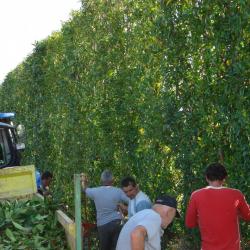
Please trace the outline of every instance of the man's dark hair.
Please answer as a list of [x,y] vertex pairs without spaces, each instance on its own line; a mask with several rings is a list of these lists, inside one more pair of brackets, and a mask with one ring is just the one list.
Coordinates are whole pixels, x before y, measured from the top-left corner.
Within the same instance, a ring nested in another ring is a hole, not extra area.
[[45,179],[51,178],[52,179],[53,178],[53,174],[51,172],[47,171],[46,171],[42,174],[41,178],[42,180]]
[[218,163],[211,163],[207,168],[205,172],[205,174],[208,180],[211,181],[220,180],[220,181],[224,180],[227,176],[227,172],[225,168],[222,164]]
[[130,185],[134,187],[137,185],[135,179],[133,177],[129,176],[125,177],[121,180],[121,187],[128,187]]

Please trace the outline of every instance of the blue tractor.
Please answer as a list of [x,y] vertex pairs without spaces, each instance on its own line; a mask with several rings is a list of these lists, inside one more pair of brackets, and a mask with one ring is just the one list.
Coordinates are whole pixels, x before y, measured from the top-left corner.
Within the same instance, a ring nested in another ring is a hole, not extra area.
[[20,164],[21,157],[20,155],[20,151],[24,149],[25,147],[24,143],[19,143],[18,141],[18,137],[17,130],[13,123],[12,119],[15,117],[15,113],[0,113],[0,169],[3,168],[13,166],[19,166]]

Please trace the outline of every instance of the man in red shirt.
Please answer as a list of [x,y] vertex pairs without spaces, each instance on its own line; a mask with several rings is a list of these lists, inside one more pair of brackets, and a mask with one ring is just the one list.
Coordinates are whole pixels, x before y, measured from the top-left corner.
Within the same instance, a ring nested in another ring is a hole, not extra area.
[[241,250],[240,243],[239,218],[240,218],[246,221],[250,221],[250,207],[247,203],[243,194],[239,190],[225,187],[222,186],[227,176],[227,173],[225,167],[218,163],[213,163],[206,168],[206,179],[209,185],[206,187],[192,193],[187,210],[185,222],[187,227],[190,228],[199,227],[201,235],[202,245],[202,250]]

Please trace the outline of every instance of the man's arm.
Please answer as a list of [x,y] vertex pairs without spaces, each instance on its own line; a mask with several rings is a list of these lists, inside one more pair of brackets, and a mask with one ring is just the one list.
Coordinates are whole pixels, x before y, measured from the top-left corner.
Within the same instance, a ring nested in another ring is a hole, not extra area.
[[241,218],[246,221],[250,221],[250,206],[247,202],[243,194],[241,194],[241,198],[239,204],[240,218]]
[[82,173],[81,176],[81,183],[83,191],[85,192],[88,186],[88,179],[86,175],[87,174]]
[[125,203],[128,204],[129,204],[130,199],[129,199],[125,193],[124,194],[123,190],[120,189],[120,200]]
[[88,185],[88,180],[87,175],[82,173],[81,176],[81,183],[83,192],[87,195],[86,196],[92,199],[94,199],[95,193],[93,188],[89,188]]
[[130,237],[131,239],[131,250],[144,250],[145,244],[145,239],[147,235],[147,232],[145,227],[141,226],[137,226],[131,233]]
[[197,214],[197,210],[196,206],[195,201],[192,196],[191,196],[187,210],[186,214],[185,223],[186,227],[191,228],[197,227],[198,225]]

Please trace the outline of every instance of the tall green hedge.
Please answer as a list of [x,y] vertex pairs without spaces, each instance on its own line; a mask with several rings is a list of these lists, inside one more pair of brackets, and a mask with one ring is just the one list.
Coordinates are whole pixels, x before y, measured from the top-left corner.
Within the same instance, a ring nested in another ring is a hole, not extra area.
[[[66,202],[72,201],[72,173],[85,171],[90,175],[92,183],[98,185],[100,172],[105,168],[112,169],[118,181],[123,175],[132,174],[136,176],[142,189],[153,198],[162,191],[176,195],[180,201],[180,206],[184,213],[188,198],[193,190],[206,185],[203,175],[205,167],[212,162],[219,161],[225,164],[229,172],[228,185],[242,190],[250,200],[250,142],[250,104],[249,73],[250,59],[249,48],[250,44],[249,21],[250,6],[247,0],[163,0],[159,1],[149,0],[97,0],[84,2],[82,9],[72,14],[71,20],[64,24],[60,32],[53,33],[50,37],[37,43],[32,54],[13,71],[9,73],[4,82],[0,87],[0,111],[16,111],[18,122],[25,124],[27,137],[24,163],[34,163],[39,169],[51,169],[55,174],[57,188],[61,190]],[[244,238],[250,239],[249,226],[245,225],[243,229]]]

